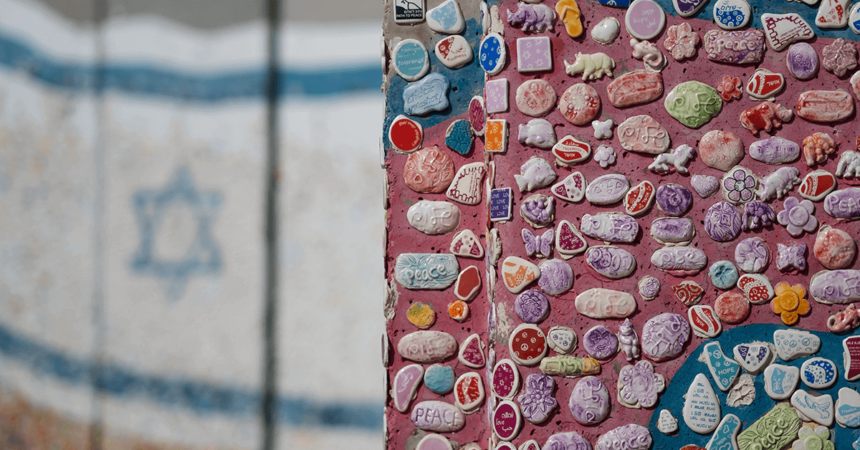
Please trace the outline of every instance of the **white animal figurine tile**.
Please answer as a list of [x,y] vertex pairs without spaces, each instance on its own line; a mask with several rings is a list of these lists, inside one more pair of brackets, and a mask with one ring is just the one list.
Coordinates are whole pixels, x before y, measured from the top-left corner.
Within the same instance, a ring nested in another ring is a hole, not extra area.
[[860,393],[853,389],[844,387],[838,391],[838,399],[835,406],[835,419],[841,426],[853,428],[860,427]]
[[700,434],[707,434],[716,429],[721,417],[720,403],[707,377],[703,374],[697,374],[687,391],[683,411],[683,417],[686,424],[693,431]]
[[771,361],[773,354],[769,345],[765,343],[753,343],[751,344],[740,344],[735,346],[733,350],[733,354],[736,361],[748,372],[754,374],[758,373]]
[[833,385],[836,381],[838,377],[838,370],[834,362],[824,358],[817,357],[806,360],[802,365],[800,370],[801,374],[801,380],[808,386],[813,389],[824,389]]
[[765,389],[768,396],[775,400],[783,400],[789,398],[794,392],[799,382],[800,374],[800,368],[778,364],[773,364],[764,369]]
[[815,395],[803,390],[797,390],[792,396],[790,402],[800,415],[802,420],[808,421],[810,420],[829,428],[833,424],[834,418],[834,403],[831,395]]
[[785,361],[790,361],[801,356],[808,356],[816,353],[820,349],[821,343],[820,338],[809,332],[797,330],[778,330],[774,332],[774,343],[778,356]]

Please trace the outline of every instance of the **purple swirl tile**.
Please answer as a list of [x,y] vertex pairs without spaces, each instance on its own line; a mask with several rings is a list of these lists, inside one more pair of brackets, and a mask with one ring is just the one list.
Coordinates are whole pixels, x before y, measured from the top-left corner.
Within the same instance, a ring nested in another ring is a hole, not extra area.
[[571,431],[571,432],[558,433],[549,437],[541,450],[592,450],[591,444],[584,438],[575,432]]
[[622,278],[631,274],[636,266],[636,261],[633,255],[629,252],[623,249],[612,246],[597,246],[588,248],[585,256],[587,264],[599,274],[612,279]]
[[646,300],[651,300],[657,297],[661,288],[661,284],[659,280],[652,276],[646,276],[639,281],[638,285],[639,294]]
[[635,218],[622,213],[599,213],[594,215],[584,214],[582,217],[580,230],[587,236],[603,241],[629,243],[634,241],[639,231],[639,225]]
[[604,359],[608,358],[616,353],[619,347],[619,341],[617,336],[611,331],[603,325],[597,325],[589,330],[583,337],[583,345],[587,353],[597,359]]
[[695,229],[692,221],[687,218],[664,217],[656,219],[652,222],[650,232],[652,237],[658,242],[664,244],[686,244],[692,241],[695,234]]
[[556,400],[552,395],[555,383],[552,378],[542,373],[532,373],[526,379],[525,388],[525,392],[517,398],[521,406],[521,410],[523,417],[531,423],[538,424],[544,422],[558,404]]
[[559,295],[571,289],[573,282],[573,272],[570,266],[564,261],[557,259],[550,259],[541,263],[539,266],[541,276],[538,281],[539,286],[544,293],[554,296]]
[[673,313],[663,313],[648,320],[644,325],[640,339],[643,353],[650,359],[654,361],[661,361],[671,359],[679,355],[690,336],[690,325],[683,316]]
[[744,239],[737,244],[735,251],[735,262],[738,268],[745,272],[752,273],[762,272],[765,268],[769,260],[769,249],[762,239],[758,237]]
[[705,217],[705,231],[712,239],[718,242],[723,242],[730,241],[736,238],[741,231],[742,223],[742,218],[740,212],[731,204],[727,202],[718,202],[711,206],[708,210]]
[[586,425],[593,425],[601,422],[607,417],[610,411],[610,398],[608,390],[602,381],[598,378],[594,376],[586,376],[577,382],[571,394],[569,404],[569,408],[575,420],[581,424]]
[[817,72],[819,67],[819,59],[817,53],[811,45],[805,42],[799,42],[791,45],[787,53],[786,60],[786,64],[789,71],[794,77],[803,80],[811,79]]
[[514,303],[515,312],[519,318],[525,322],[534,324],[546,318],[549,311],[549,303],[545,295],[539,291],[534,289],[524,291],[518,295]]
[[677,184],[661,184],[656,191],[656,200],[659,208],[668,215],[673,216],[681,216],[689,210],[693,200],[692,193],[688,188]]
[[629,424],[611,430],[603,435],[598,439],[597,450],[647,450],[651,447],[653,440],[647,428],[636,424]]

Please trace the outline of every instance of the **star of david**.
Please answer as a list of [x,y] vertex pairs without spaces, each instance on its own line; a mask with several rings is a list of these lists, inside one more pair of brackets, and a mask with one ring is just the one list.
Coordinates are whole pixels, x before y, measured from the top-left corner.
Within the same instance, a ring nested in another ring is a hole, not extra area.
[[[172,181],[160,190],[139,190],[133,196],[133,204],[141,236],[140,244],[131,261],[131,267],[134,272],[154,276],[163,281],[169,300],[177,300],[184,292],[184,288],[190,277],[197,275],[210,275],[219,273],[222,265],[220,250],[212,235],[212,224],[222,205],[222,198],[220,192],[202,192],[196,189],[189,170],[183,167],[178,169]],[[184,208],[194,218],[194,232],[190,242],[184,243],[185,249],[180,257],[169,259],[156,255],[156,245],[162,228],[165,224],[165,215],[170,208]]]

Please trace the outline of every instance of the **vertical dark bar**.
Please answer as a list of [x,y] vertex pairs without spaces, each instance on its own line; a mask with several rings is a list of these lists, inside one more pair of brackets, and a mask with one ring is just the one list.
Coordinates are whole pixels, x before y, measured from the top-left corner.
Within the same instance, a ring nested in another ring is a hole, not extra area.
[[95,32],[95,59],[93,67],[93,90],[95,103],[96,135],[94,148],[95,188],[93,211],[94,220],[93,241],[94,248],[92,325],[94,329],[94,356],[90,371],[90,385],[92,389],[92,419],[89,438],[90,450],[103,450],[103,404],[99,380],[104,358],[106,339],[104,279],[105,263],[104,237],[106,214],[106,150],[104,106],[104,72],[106,52],[105,51],[103,31],[108,12],[108,0],[93,0]]
[[276,441],[277,393],[277,312],[278,290],[278,202],[279,180],[278,119],[278,93],[279,89],[278,70],[278,44],[280,17],[280,0],[267,0],[268,38],[268,59],[266,92],[267,104],[267,145],[265,225],[266,244],[264,330],[264,375],[262,409],[263,441],[262,450],[274,450]]

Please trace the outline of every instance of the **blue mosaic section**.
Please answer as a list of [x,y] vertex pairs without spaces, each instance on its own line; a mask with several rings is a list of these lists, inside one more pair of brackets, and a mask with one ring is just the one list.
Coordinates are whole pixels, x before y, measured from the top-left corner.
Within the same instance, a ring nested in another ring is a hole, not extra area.
[[[705,363],[699,361],[704,345],[710,342],[719,342],[723,351],[730,356],[735,345],[760,341],[773,343],[773,332],[786,327],[769,324],[753,324],[724,330],[718,338],[704,341],[690,354],[685,362],[677,372],[669,378],[670,382],[654,408],[648,426],[654,441],[653,449],[675,449],[692,443],[704,448],[713,434],[701,435],[693,432],[683,420],[684,395],[697,374],[702,373],[709,379],[720,402],[722,416],[732,412],[742,420],[742,432],[778,403],[787,401],[775,401],[767,395],[764,385],[764,375],[760,373],[754,377],[756,396],[752,404],[735,408],[726,405],[727,393],[719,390]],[[789,362],[784,362],[775,355],[774,363],[798,367],[811,357],[822,357],[833,361],[840,369],[839,378],[832,387],[815,391],[824,394],[830,394],[835,402],[838,398],[838,390],[843,387],[858,389],[858,382],[846,382],[842,372],[843,356],[842,340],[849,335],[838,336],[828,332],[809,331],[821,338],[821,351],[808,357],[800,357]],[[849,449],[852,443],[860,437],[860,429],[848,429],[834,424],[830,429],[831,437],[837,449]],[[679,420],[679,430],[677,434],[666,436],[657,429],[659,413],[664,408],[669,410]],[[801,382],[797,389],[813,391]]]

